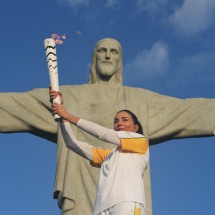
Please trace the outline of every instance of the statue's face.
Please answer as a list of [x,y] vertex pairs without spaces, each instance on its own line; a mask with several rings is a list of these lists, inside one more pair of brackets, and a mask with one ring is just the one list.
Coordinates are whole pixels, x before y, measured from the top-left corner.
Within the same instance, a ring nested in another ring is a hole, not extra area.
[[112,40],[106,40],[102,42],[96,47],[96,69],[97,73],[101,78],[110,77],[117,72],[117,71],[119,67],[120,57],[120,50],[118,44]]

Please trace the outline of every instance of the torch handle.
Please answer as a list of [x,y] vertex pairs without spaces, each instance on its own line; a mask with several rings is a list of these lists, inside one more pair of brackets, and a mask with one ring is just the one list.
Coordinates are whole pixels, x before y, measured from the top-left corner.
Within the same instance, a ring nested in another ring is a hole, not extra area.
[[[56,50],[56,46],[55,42],[53,38],[47,38],[49,39],[45,39],[44,42],[45,49],[47,62],[48,66],[50,82],[52,87],[52,90],[59,92],[59,85],[58,72],[57,59]],[[59,103],[60,105],[60,96],[58,95],[53,101],[55,103]],[[55,121],[59,121],[60,120],[60,116],[56,114],[54,116]]]

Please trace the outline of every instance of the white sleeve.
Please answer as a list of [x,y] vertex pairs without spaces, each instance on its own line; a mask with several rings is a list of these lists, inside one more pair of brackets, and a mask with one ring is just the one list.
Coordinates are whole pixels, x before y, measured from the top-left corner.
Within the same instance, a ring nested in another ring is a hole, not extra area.
[[77,124],[77,126],[86,132],[103,141],[114,144],[118,146],[120,145],[120,138],[117,131],[113,130],[114,129],[109,129],[92,122],[82,119],[80,119]]
[[67,147],[76,153],[85,158],[92,161],[93,156],[92,151],[93,146],[81,141],[77,140],[74,134],[70,125],[69,122],[63,122],[65,123],[60,123],[60,127],[64,141]]

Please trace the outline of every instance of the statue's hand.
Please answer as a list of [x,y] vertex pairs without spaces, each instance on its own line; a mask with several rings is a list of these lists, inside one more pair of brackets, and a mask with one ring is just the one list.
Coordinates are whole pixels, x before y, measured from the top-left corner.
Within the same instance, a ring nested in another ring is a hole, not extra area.
[[60,101],[62,105],[63,103],[63,96],[61,92],[58,92],[54,90],[53,91],[51,86],[49,86],[49,92],[50,98],[50,102],[53,103],[53,101],[59,94],[60,97]]

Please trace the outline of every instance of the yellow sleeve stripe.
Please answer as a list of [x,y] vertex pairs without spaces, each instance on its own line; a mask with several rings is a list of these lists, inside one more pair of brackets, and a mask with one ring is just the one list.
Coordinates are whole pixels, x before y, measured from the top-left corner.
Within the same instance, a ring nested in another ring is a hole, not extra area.
[[139,208],[135,208],[135,210],[134,215],[141,215],[141,209]]
[[149,147],[148,139],[146,138],[142,138],[142,137],[140,138],[121,138],[120,140],[121,146],[121,150],[129,152],[138,153],[142,154],[146,153]]
[[112,150],[110,149],[106,149],[98,148],[94,147],[93,149],[92,147],[93,159],[91,162],[91,165],[96,167],[100,167],[105,158],[109,155],[108,154],[112,152]]

